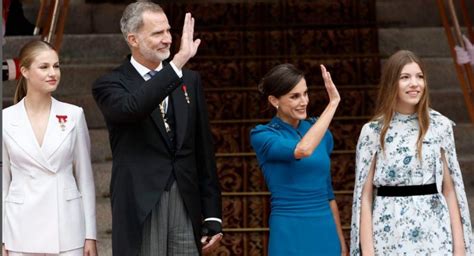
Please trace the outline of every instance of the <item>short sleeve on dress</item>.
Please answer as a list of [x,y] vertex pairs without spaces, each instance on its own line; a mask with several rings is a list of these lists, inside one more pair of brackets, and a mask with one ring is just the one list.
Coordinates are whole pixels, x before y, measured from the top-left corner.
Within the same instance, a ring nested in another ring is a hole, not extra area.
[[280,161],[286,161],[295,160],[294,151],[298,142],[297,140],[285,138],[276,130],[272,128],[263,125],[259,125],[251,131],[250,136],[251,140],[251,144],[257,155],[262,165],[266,160]]

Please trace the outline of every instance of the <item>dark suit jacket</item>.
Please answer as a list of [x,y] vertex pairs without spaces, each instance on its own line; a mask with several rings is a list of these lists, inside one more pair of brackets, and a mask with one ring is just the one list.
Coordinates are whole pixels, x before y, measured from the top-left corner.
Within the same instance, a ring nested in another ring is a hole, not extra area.
[[[215,164],[213,144],[208,121],[208,116],[199,73],[183,69],[183,78],[179,78],[170,65],[164,64],[164,68],[149,80],[145,81],[127,59],[121,66],[96,81],[93,86],[93,95],[105,118],[108,129],[113,158],[112,176],[110,185],[113,221],[112,228],[113,255],[136,256],[141,243],[143,223],[153,208],[158,202],[170,174],[174,172],[177,184],[192,222],[196,244],[200,249],[201,223],[203,218],[214,217],[221,218],[221,200]],[[159,104],[168,95],[172,95],[176,122],[176,150],[172,150],[159,108]],[[190,101],[188,105],[183,89],[186,88]]]

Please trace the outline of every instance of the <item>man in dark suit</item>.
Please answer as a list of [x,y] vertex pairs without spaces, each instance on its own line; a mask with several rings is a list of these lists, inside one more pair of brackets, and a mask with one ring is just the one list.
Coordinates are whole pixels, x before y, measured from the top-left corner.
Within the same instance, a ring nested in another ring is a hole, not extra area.
[[121,30],[131,50],[131,56],[119,67],[96,81],[93,86],[93,95],[105,118],[108,129],[113,157],[111,186],[113,255],[133,256],[166,255],[199,255],[215,248],[222,237],[221,228],[221,199],[216,170],[213,145],[199,73],[182,68],[196,53],[201,40],[193,40],[194,20],[188,12],[184,22],[180,48],[169,63],[163,61],[170,56],[171,37],[169,24],[166,15],[159,5],[149,2],[137,2],[126,6],[121,21]]

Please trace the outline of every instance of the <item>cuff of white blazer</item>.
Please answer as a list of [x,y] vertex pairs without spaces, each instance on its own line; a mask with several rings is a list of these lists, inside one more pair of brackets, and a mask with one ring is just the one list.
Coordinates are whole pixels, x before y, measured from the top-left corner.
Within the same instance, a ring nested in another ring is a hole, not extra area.
[[93,240],[97,240],[97,236],[96,232],[92,232],[90,233],[86,233],[85,238],[86,239]]

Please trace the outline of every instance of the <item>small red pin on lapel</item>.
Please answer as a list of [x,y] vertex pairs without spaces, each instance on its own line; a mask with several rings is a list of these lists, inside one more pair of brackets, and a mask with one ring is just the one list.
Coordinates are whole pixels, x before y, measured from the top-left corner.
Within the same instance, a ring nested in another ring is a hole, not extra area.
[[60,125],[61,130],[64,131],[65,129],[65,124],[67,121],[67,115],[56,115],[57,118]]
[[190,104],[190,100],[189,96],[187,92],[187,88],[185,84],[183,84],[182,87],[182,89],[184,93],[187,103]]

